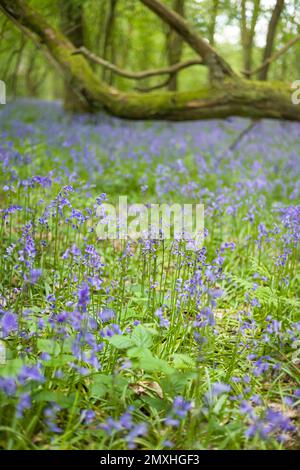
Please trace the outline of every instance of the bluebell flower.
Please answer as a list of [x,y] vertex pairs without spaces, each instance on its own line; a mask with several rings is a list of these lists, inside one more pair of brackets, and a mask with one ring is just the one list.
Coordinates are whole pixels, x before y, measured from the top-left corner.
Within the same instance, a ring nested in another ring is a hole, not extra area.
[[0,377],[0,390],[1,390],[8,396],[14,396],[16,392],[17,387],[15,379],[12,377]]
[[9,336],[9,334],[18,330],[18,319],[17,315],[11,312],[6,312],[2,315],[1,320],[1,325],[3,336],[4,338],[8,336]]
[[16,413],[18,418],[21,418],[23,415],[24,411],[31,408],[31,398],[29,394],[27,393],[22,393],[19,398],[19,400],[16,409]]
[[115,310],[113,310],[109,308],[103,308],[99,313],[99,317],[102,322],[102,323],[106,323],[114,319],[116,315],[114,311]]
[[34,366],[23,365],[18,375],[18,379],[21,384],[25,384],[26,381],[33,381],[42,383],[46,380],[45,379],[41,371],[41,368],[38,366],[32,365]]
[[95,419],[96,415],[94,411],[90,409],[86,409],[81,412],[81,419],[84,423],[85,424],[91,424]]

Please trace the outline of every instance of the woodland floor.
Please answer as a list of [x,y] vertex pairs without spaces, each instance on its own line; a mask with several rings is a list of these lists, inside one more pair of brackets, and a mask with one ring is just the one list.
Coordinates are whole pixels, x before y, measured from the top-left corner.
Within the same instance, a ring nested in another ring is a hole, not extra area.
[[[299,447],[300,362],[299,273],[300,193],[300,124],[260,120],[239,142],[238,137],[249,124],[247,120],[235,119],[182,123],[150,123],[122,121],[104,116],[66,116],[58,102],[18,101],[2,107],[0,111],[0,213],[0,322],[2,328],[0,378],[0,448],[12,449],[279,449]],[[203,203],[205,207],[205,240],[202,250],[192,250],[184,241],[99,241],[96,234],[97,209],[105,200],[116,203],[118,195],[127,195],[130,203]]]

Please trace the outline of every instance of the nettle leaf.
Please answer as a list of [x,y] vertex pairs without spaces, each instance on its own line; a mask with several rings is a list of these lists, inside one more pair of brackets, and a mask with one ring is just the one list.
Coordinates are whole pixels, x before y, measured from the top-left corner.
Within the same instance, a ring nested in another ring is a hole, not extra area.
[[176,353],[172,355],[173,363],[174,367],[177,369],[194,369],[195,367],[195,361],[189,356],[185,354],[178,354]]
[[135,343],[129,336],[121,335],[115,335],[112,337],[108,338],[109,343],[118,349],[127,349],[134,346],[136,344]]
[[131,335],[131,337],[134,343],[137,347],[145,348],[149,348],[152,346],[153,342],[152,340],[153,330],[149,328],[145,328],[145,327],[141,325],[137,325],[134,329]]
[[120,393],[128,386],[129,380],[121,376],[111,376],[103,374],[92,375],[91,379],[92,383],[90,389],[91,395],[96,398],[100,398],[108,394],[111,394],[112,388]]
[[197,373],[193,372],[183,372],[175,371],[174,373],[170,374],[166,377],[161,380],[161,385],[165,393],[172,395],[182,394],[187,386],[189,386],[190,382],[197,377]]
[[129,349],[128,348],[127,355],[130,358],[137,358],[141,356],[144,352],[146,350],[142,347],[133,347]]
[[152,354],[150,350],[146,349],[145,349],[138,358],[137,366],[141,369],[151,372],[162,372],[166,374],[170,374],[174,372],[174,369],[169,365],[167,361],[159,358],[157,358]]

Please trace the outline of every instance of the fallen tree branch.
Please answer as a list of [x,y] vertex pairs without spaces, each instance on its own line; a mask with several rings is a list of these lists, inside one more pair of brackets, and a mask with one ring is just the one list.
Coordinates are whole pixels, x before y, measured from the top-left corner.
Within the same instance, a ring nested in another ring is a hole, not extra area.
[[43,51],[58,65],[64,79],[68,80],[71,88],[84,100],[89,112],[102,110],[118,117],[132,119],[161,119],[182,121],[200,119],[223,118],[234,115],[257,119],[264,118],[283,119],[300,121],[300,107],[292,103],[290,85],[283,83],[276,83],[276,87],[271,83],[245,80],[236,76],[232,77],[226,76],[220,83],[212,79],[208,85],[203,85],[193,91],[161,92],[144,94],[135,92],[125,92],[109,86],[96,75],[84,55],[72,55],[76,48],[61,32],[49,24],[45,18],[34,9],[24,0],[0,0],[0,10],[13,21],[18,27],[31,36],[34,41],[43,47]]
[[242,73],[246,76],[250,76],[254,75],[264,69],[266,65],[270,65],[271,63],[275,61],[282,55],[286,52],[294,45],[298,42],[300,41],[300,34],[299,34],[293,38],[288,42],[280,49],[269,58],[262,64],[255,69],[251,71],[243,71]]
[[141,80],[141,79],[167,74],[174,74],[185,68],[196,65],[203,65],[203,61],[200,59],[194,59],[172,65],[173,66],[166,67],[159,69],[155,69],[137,72],[132,72],[122,69],[102,58],[93,53],[83,46],[76,50],[72,54],[74,55],[81,54],[83,55],[92,61],[110,70],[119,75],[129,79]]

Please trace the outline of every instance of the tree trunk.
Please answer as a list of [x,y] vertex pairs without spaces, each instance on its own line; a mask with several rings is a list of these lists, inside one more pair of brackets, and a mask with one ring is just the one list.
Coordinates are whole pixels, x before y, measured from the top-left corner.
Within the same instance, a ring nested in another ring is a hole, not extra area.
[[179,34],[192,49],[203,58],[204,63],[210,68],[213,78],[216,82],[225,78],[226,77],[237,77],[237,76],[230,66],[213,48],[209,43],[198,35],[189,25],[186,20],[163,4],[158,0],[139,0],[150,9]]
[[[271,17],[268,28],[266,44],[263,55],[262,64],[266,61],[271,57],[273,49],[275,37],[276,35],[276,31],[284,5],[284,0],[277,0],[273,11]],[[269,63],[266,63],[265,67],[263,67],[259,74],[259,80],[267,80],[268,73],[270,65]]]
[[215,71],[219,66],[223,73],[229,72],[221,83],[215,82],[199,90],[187,92],[172,92],[141,94],[137,93],[125,93],[109,86],[97,77],[83,55],[74,55],[76,48],[62,33],[51,27],[43,17],[21,0],[0,0],[0,6],[3,12],[21,29],[44,48],[45,53],[55,62],[68,80],[74,91],[80,94],[91,111],[103,109],[116,116],[133,119],[154,119],[187,120],[215,118],[223,118],[234,115],[255,118],[270,118],[294,120],[300,121],[300,107],[292,104],[290,87],[284,84],[272,84],[264,82],[254,81],[250,82],[230,73],[231,67],[215,51],[210,49],[209,44],[200,38],[196,42],[194,33],[183,19],[184,25],[182,36],[189,38],[189,42],[194,44],[196,48],[200,45],[204,57],[213,56],[216,60],[208,63]]
[[[219,7],[219,0],[213,0],[212,3],[210,21],[208,29],[208,39],[211,46],[214,47],[215,43],[215,32],[217,19]],[[214,79],[213,75],[210,71],[209,76],[211,82]]]
[[246,72],[252,70],[252,62],[253,46],[255,34],[255,30],[259,14],[260,8],[260,0],[253,0],[253,9],[250,26],[248,25],[247,18],[247,0],[241,0],[241,40],[243,51],[243,67]]
[[[65,35],[76,47],[80,47],[84,45],[83,18],[82,4],[72,1],[60,0],[59,4],[61,20],[61,25],[62,31]],[[67,111],[74,112],[81,112],[86,110],[85,103],[79,95],[73,91],[69,84],[68,80],[64,80],[64,107]]]
[[215,36],[216,22],[218,14],[220,0],[214,0],[210,3],[212,3],[211,10],[210,21],[208,29],[208,39],[211,46],[214,46],[215,42]]
[[[167,44],[167,48],[168,62],[170,66],[180,62],[182,54],[183,44],[182,38],[171,28],[168,33]],[[173,10],[184,18],[184,0],[173,0]],[[175,74],[170,77],[168,88],[171,91],[176,91],[178,86],[177,81],[177,74]]]
[[[115,20],[115,15],[117,0],[109,0],[109,8],[105,24],[104,34],[104,38],[102,56],[103,58],[108,60],[111,62],[115,62],[115,56],[114,43],[113,32]],[[110,85],[113,81],[113,76],[110,71],[103,69],[103,77]]]

